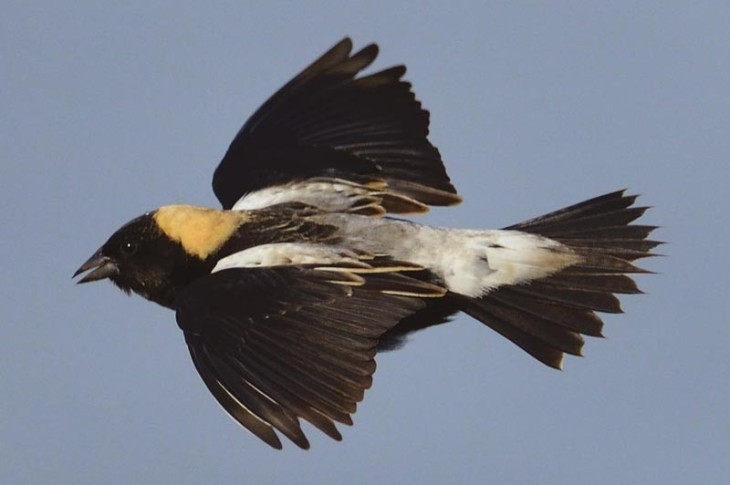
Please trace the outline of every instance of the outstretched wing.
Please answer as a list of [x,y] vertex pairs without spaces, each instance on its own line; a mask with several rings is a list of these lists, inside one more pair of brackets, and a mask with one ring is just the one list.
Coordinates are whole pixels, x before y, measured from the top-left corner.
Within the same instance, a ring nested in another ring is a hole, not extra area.
[[245,124],[234,139],[213,177],[213,190],[225,209],[256,209],[277,203],[298,201],[330,210],[339,210],[354,198],[360,206],[365,198],[378,203],[388,212],[407,213],[425,212],[428,205],[451,205],[461,201],[447,175],[438,150],[427,140],[429,115],[415,98],[410,85],[401,79],[407,69],[402,65],[357,78],[359,73],[375,60],[379,49],[374,43],[351,55],[352,41],[346,37],[289,82],[264,103]]
[[403,318],[424,307],[422,297],[443,296],[444,290],[401,274],[394,268],[392,273],[382,267],[365,274],[363,267],[330,267],[278,266],[262,268],[235,268],[218,271],[192,283],[179,298],[177,317],[196,368],[210,391],[230,415],[259,438],[275,448],[283,447],[274,430],[278,430],[301,448],[308,448],[309,444],[300,427],[299,418],[303,418],[334,439],[342,439],[334,423],[352,424],[350,416],[371,384],[375,365],[374,358],[379,338]]

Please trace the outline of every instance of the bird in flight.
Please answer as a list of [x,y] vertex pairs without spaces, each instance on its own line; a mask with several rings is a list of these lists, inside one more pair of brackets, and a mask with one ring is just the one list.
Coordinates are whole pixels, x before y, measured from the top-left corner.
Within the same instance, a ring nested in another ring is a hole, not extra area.
[[502,229],[472,230],[432,227],[392,216],[424,214],[432,206],[452,206],[462,201],[446,172],[438,149],[428,140],[429,117],[403,77],[407,69],[402,65],[369,74],[360,73],[375,60],[379,49],[374,43],[353,54],[351,40],[343,39],[272,95],[241,128],[213,175],[213,189],[223,209],[171,204],[141,215],[121,227],[74,274],[80,284],[107,278],[120,288],[174,310],[194,364],[209,391],[235,420],[273,448],[283,447],[277,431],[304,450],[310,445],[299,424],[302,418],[335,440],[342,438],[334,423],[352,424],[351,416],[372,382],[376,352],[398,348],[408,333],[448,321],[456,312],[464,312],[506,338],[540,362],[560,369],[564,353],[580,356],[585,336],[601,336],[602,322],[596,312],[620,313],[617,295],[641,292],[629,274],[646,272],[632,264],[660,243],[647,239],[654,226],[632,224],[647,208],[634,206],[636,196],[617,191]]

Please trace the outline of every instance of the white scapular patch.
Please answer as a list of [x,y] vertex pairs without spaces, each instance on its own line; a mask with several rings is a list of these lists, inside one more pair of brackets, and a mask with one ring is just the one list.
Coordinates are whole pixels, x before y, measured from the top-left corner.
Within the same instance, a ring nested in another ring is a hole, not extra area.
[[298,202],[314,206],[329,212],[347,211],[359,198],[366,197],[372,193],[373,189],[369,187],[338,179],[316,178],[304,181],[269,187],[246,194],[235,203],[232,210],[254,210],[269,207],[273,205],[290,202]]
[[221,270],[235,268],[260,267],[291,265],[310,265],[314,264],[323,265],[348,263],[354,265],[362,265],[356,253],[339,247],[326,246],[304,243],[272,243],[256,246],[230,255],[219,260],[213,269],[213,273]]

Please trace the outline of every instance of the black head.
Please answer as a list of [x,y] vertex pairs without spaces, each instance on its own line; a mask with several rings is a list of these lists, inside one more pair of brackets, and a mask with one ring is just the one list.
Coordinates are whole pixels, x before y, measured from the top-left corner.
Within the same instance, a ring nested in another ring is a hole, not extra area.
[[108,278],[119,288],[128,293],[132,291],[147,299],[172,308],[178,291],[199,275],[204,273],[203,262],[185,252],[179,243],[170,239],[159,227],[155,220],[154,212],[145,214],[127,223],[114,233],[101,248],[76,271],[74,277],[89,271],[78,283],[85,283]]

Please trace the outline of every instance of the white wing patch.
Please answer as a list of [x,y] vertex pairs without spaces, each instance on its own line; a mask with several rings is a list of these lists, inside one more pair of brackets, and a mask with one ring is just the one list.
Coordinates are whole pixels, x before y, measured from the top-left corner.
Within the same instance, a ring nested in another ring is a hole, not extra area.
[[237,201],[231,210],[257,210],[278,204],[296,202],[312,206],[329,213],[354,213],[371,216],[383,216],[387,213],[409,214],[413,215],[428,212],[428,206],[406,195],[388,189],[387,182],[380,180],[371,180],[362,184],[335,178],[318,177],[310,179],[266,188],[245,195]]
[[298,202],[314,206],[329,212],[340,212],[345,211],[353,206],[359,198],[368,197],[373,190],[368,187],[337,179],[316,178],[303,181],[268,187],[245,195],[237,201],[231,210],[253,210],[265,208],[273,205],[290,202]]
[[218,261],[212,271],[213,273],[221,270],[235,268],[260,267],[290,265],[306,265],[319,264],[323,265],[338,264],[362,265],[356,253],[340,247],[301,243],[273,243],[256,246],[227,256]]

